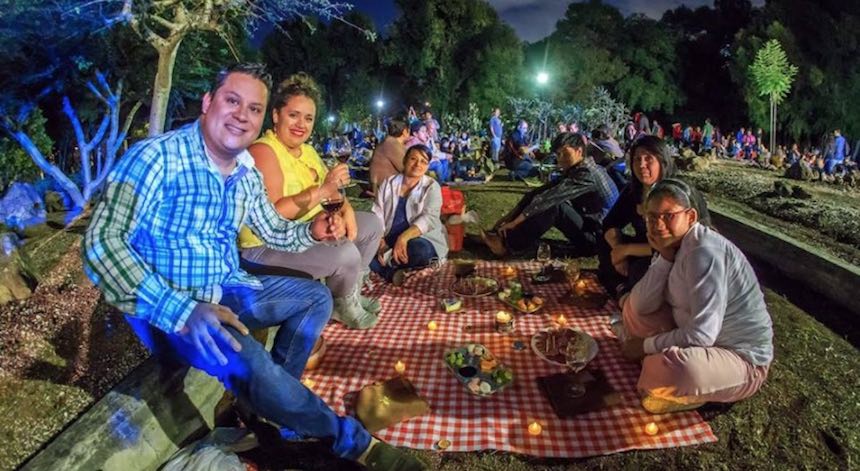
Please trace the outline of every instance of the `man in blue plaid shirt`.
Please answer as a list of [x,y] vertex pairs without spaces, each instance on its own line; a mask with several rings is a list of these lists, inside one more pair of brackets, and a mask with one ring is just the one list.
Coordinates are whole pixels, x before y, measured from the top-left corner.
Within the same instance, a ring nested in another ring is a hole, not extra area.
[[[265,115],[271,81],[263,66],[243,63],[221,72],[210,91],[203,97],[201,117],[194,123],[164,135],[142,141],[130,149],[108,178],[105,194],[96,207],[84,239],[84,264],[87,275],[100,287],[108,301],[127,313],[127,319],[145,344],[156,353],[181,360],[216,377],[257,414],[302,437],[333,437],[333,451],[341,457],[360,461],[372,469],[424,469],[423,464],[399,450],[376,440],[353,417],[339,417],[299,380],[314,345],[329,318],[332,306],[330,291],[323,285],[312,280],[275,276],[252,277],[239,268],[236,240],[240,225],[247,224],[266,244],[278,250],[301,251],[320,241],[335,240],[345,233],[341,218],[322,213],[307,224],[282,219],[267,198],[261,177],[246,149],[258,137]],[[249,328],[260,329],[280,325],[271,354],[249,334]]]

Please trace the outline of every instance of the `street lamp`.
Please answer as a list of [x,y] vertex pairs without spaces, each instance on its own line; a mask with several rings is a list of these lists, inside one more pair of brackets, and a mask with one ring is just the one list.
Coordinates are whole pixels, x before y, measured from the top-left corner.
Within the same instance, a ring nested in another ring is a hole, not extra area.
[[376,101],[376,105],[377,109],[381,111],[385,103],[384,102],[381,98]]
[[329,123],[333,123],[335,121],[335,117],[333,115],[329,115],[327,118],[327,120]]
[[544,85],[548,83],[549,77],[548,73],[544,72],[546,71],[542,71],[537,74],[536,79],[538,84],[540,85]]

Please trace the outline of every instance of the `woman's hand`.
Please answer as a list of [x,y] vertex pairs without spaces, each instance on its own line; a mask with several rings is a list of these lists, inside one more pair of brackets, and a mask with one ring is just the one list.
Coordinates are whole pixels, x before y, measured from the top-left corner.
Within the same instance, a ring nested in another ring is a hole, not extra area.
[[340,188],[344,187],[350,183],[349,169],[346,164],[341,163],[330,169],[326,175],[324,181],[320,186],[322,198],[333,198],[337,197]]
[[650,231],[647,231],[647,237],[648,241],[652,248],[658,252],[665,259],[670,262],[674,262],[675,253],[677,252],[677,247],[673,238],[666,239],[654,237]]
[[403,236],[406,234],[402,234],[398,238],[393,248],[393,257],[394,261],[400,264],[408,264],[408,250],[407,250],[409,238]]

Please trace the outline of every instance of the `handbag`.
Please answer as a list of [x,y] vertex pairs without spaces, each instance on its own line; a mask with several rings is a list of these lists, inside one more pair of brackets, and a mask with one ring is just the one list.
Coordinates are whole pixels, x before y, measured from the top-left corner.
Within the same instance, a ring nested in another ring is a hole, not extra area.
[[418,395],[416,388],[408,379],[399,376],[380,383],[376,383],[366,386],[360,391],[356,405],[356,416],[369,432],[373,433],[413,417],[424,415],[430,411],[429,403]]

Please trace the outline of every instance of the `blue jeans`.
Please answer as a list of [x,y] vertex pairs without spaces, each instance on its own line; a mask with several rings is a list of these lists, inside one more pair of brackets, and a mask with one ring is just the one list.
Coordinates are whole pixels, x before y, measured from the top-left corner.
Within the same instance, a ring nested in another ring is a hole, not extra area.
[[[407,252],[408,262],[405,264],[399,264],[392,259],[388,265],[383,266],[376,257],[373,259],[370,265],[370,269],[381,276],[388,282],[392,281],[395,271],[399,269],[420,268],[429,265],[431,260],[437,256],[435,249],[431,242],[421,237],[417,237],[410,240],[407,244]],[[386,239],[388,246],[393,247],[396,240],[390,242]]]
[[354,460],[370,445],[370,435],[355,418],[337,416],[329,406],[299,381],[314,344],[329,319],[332,307],[331,294],[325,286],[313,280],[276,276],[259,276],[263,290],[240,287],[225,288],[221,304],[230,308],[249,329],[259,329],[280,325],[270,354],[252,335],[244,336],[232,327],[224,326],[241,344],[241,352],[236,352],[214,333],[213,338],[229,362],[224,366],[211,364],[201,357],[195,348],[176,334],[167,334],[149,325],[146,320],[127,315],[129,323],[144,343],[153,353],[189,364],[215,377],[238,398],[249,404],[255,413],[285,428],[282,434],[334,439],[333,450],[339,456]]
[[519,180],[525,180],[526,178],[538,176],[539,173],[532,159],[528,157],[524,157],[520,159],[512,159],[509,166],[510,172],[510,178],[512,181]]
[[833,175],[837,165],[842,165],[844,161],[843,159],[829,158],[825,160],[824,167],[824,173],[828,175]]
[[498,163],[499,161],[499,154],[502,146],[501,137],[497,137],[495,138],[491,138],[490,145],[490,157],[493,162]]

